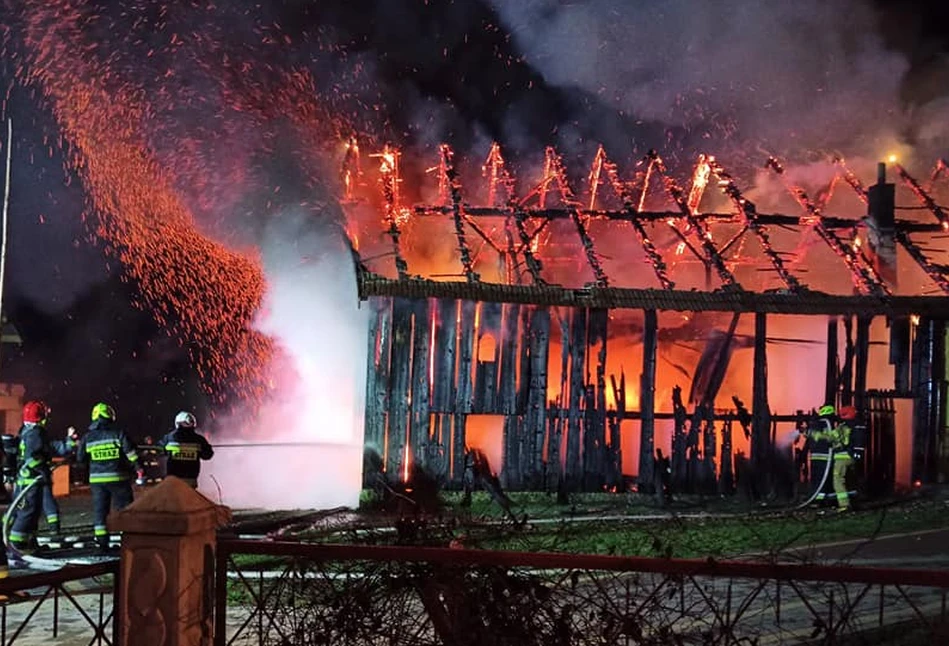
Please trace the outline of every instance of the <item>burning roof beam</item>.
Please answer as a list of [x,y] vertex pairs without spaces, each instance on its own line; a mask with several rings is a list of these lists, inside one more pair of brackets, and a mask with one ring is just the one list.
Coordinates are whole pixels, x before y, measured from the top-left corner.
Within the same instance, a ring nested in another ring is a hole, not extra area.
[[888,294],[890,291],[878,274],[873,270],[872,266],[864,265],[858,256],[849,245],[844,244],[837,235],[824,226],[822,213],[812,202],[805,191],[801,187],[790,184],[787,179],[784,168],[776,158],[770,156],[765,165],[781,177],[786,187],[810,217],[801,220],[802,225],[812,225],[818,234],[837,256],[844,261],[851,273],[854,283],[858,289],[871,294]]
[[926,192],[931,191],[935,183],[942,174],[949,174],[949,163],[944,158],[940,158],[936,163],[930,177],[929,187]]
[[400,279],[405,279],[408,274],[407,263],[401,253],[400,237],[401,233],[398,226],[398,212],[400,207],[399,192],[399,185],[401,181],[398,170],[398,159],[399,153],[388,145],[385,145],[382,152],[371,156],[380,158],[380,177],[385,203],[384,213],[388,228],[387,232],[392,241],[396,268]]
[[899,164],[895,164],[898,174],[902,180],[906,183],[921,202],[936,218],[944,231],[949,231],[949,217],[932,198],[904,168]]
[[650,309],[686,312],[691,311],[756,312],[777,314],[878,315],[916,315],[940,319],[949,319],[949,297],[909,296],[834,295],[806,290],[796,293],[780,292],[756,293],[743,290],[722,290],[711,292],[688,290],[659,290],[652,288],[572,288],[553,285],[508,285],[485,282],[471,283],[422,279],[397,280],[367,273],[359,276],[359,297],[364,300],[371,297],[440,298],[550,306],[605,308]]
[[869,200],[868,193],[860,181],[846,165],[844,159],[841,157],[834,157],[834,163],[840,166],[843,178],[851,187],[857,195],[864,203],[868,203]]
[[[488,179],[488,202],[490,206],[495,207],[508,202],[513,198],[513,179],[507,169],[498,143],[493,143],[488,156],[482,168],[482,175]],[[504,197],[500,197],[503,191]]]
[[[533,237],[527,233],[525,224],[527,219],[526,213],[521,209],[515,207],[514,214],[515,227],[522,245],[521,250],[524,256],[525,263],[533,281],[537,285],[541,286],[546,285],[546,281],[542,278],[542,263],[534,256],[532,247],[533,241]],[[535,235],[540,231],[535,231]]]
[[616,164],[605,160],[604,165],[608,180],[616,195],[622,200],[624,207],[624,214],[635,231],[644,250],[662,287],[667,290],[674,290],[675,284],[668,275],[666,263],[648,235],[640,220],[639,212],[632,193],[632,189],[628,183],[623,182],[619,176]]
[[797,293],[802,290],[802,285],[786,268],[783,261],[778,253],[772,246],[767,231],[758,220],[755,205],[751,202],[744,198],[731,176],[718,164],[714,157],[708,156],[707,158],[711,171],[715,175],[724,194],[730,198],[741,216],[758,238],[763,250],[781,279],[791,292]]
[[[579,210],[574,208],[571,212],[571,218],[576,228],[588,262],[594,275],[595,281],[598,287],[607,287],[609,283],[608,278],[599,262],[594,244],[587,231],[586,226]],[[568,184],[565,169],[558,155],[552,147],[548,147],[545,152],[546,161],[545,165],[558,187],[562,203],[566,206],[571,207],[578,204],[573,193]]]
[[[460,181],[454,163],[454,153],[447,144],[442,144],[440,148],[444,179],[446,183],[450,198],[452,215],[455,232],[459,247],[460,259],[468,282],[476,282],[481,279],[474,268],[464,229],[464,223],[462,214]],[[490,242],[490,239],[482,233],[483,238]],[[496,245],[491,245],[496,249]]]
[[937,265],[930,262],[921,248],[909,239],[909,235],[900,230],[896,230],[895,235],[896,240],[905,248],[908,253],[921,268],[944,292],[949,293],[949,280],[946,276],[947,267],[943,265]]
[[[700,191],[695,190],[697,186],[702,186],[701,180],[693,180],[693,189],[690,193],[688,200],[684,197],[684,192],[675,180],[668,173],[663,161],[655,151],[650,151],[649,155],[654,161],[664,187],[666,191],[679,208],[682,215],[702,245],[707,261],[714,265],[719,276],[723,283],[734,287],[742,288],[728,268],[723,257],[712,242],[710,233],[697,216],[696,212],[704,187]],[[701,154],[695,177],[699,177],[699,167],[709,168],[705,156]],[[708,172],[704,175],[707,183]]]

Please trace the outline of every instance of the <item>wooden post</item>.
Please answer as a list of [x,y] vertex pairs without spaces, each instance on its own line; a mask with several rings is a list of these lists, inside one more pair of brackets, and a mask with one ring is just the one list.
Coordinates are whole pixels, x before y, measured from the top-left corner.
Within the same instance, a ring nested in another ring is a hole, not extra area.
[[[500,348],[502,341],[502,307],[500,303],[486,302],[480,304],[481,309],[479,329],[475,331],[477,335],[474,388],[473,412],[491,414],[498,412],[497,399]],[[493,354],[486,357],[481,357],[482,343],[486,343],[485,337],[491,337],[493,341]]]
[[838,347],[838,319],[834,316],[828,317],[827,340],[827,355],[825,379],[825,393],[824,402],[836,405],[837,401],[839,372]]
[[751,459],[756,468],[760,468],[769,457],[771,452],[770,441],[770,413],[768,401],[768,383],[766,346],[767,342],[767,321],[766,314],[760,312],[755,314],[755,330],[753,364],[752,430],[751,447]]
[[570,359],[570,382],[567,439],[566,470],[569,489],[575,487],[582,479],[581,466],[581,405],[584,399],[585,389],[585,365],[587,329],[587,310],[583,308],[575,308],[571,310]]
[[527,436],[533,436],[532,444],[531,469],[525,476],[530,486],[535,486],[543,470],[543,456],[542,452],[547,428],[547,364],[549,352],[550,326],[550,314],[547,308],[538,308],[534,310],[531,320],[529,336],[530,352],[530,380],[527,412],[525,417],[524,432]]
[[853,325],[853,317],[848,315],[844,319],[845,343],[845,353],[844,364],[841,373],[840,380],[842,384],[841,401],[841,405],[853,405],[853,400],[854,362],[856,351],[856,347],[854,342]]
[[444,299],[437,301],[437,314],[435,332],[435,355],[433,389],[431,396],[431,406],[433,410],[442,413],[448,413],[453,411],[455,403],[455,381],[456,353],[458,334],[457,323],[459,302],[455,300]]
[[586,426],[584,434],[590,436],[587,442],[591,455],[587,461],[590,467],[589,471],[593,478],[590,484],[600,489],[604,484],[615,484],[611,481],[613,476],[607,471],[607,466],[611,461],[607,459],[606,426],[606,375],[608,324],[609,313],[607,309],[591,309],[588,326],[588,342],[591,354],[597,346],[595,369],[595,389],[590,408],[589,422]]
[[858,316],[857,321],[855,360],[854,406],[860,411],[864,411],[866,407],[867,373],[868,369],[870,336],[870,328],[873,318],[869,316]]
[[653,470],[655,448],[654,444],[655,428],[655,394],[657,354],[657,342],[658,320],[656,310],[644,310],[643,368],[640,380],[640,394],[641,426],[638,482],[640,491],[650,492],[655,482]]
[[410,436],[410,445],[415,463],[427,470],[432,466],[428,464],[431,426],[430,417],[430,365],[432,334],[432,302],[428,299],[420,299],[414,302],[414,330],[413,334]]
[[945,336],[946,325],[944,321],[922,318],[917,326],[913,351],[913,385],[914,405],[912,447],[912,480],[927,483],[936,482],[939,468],[939,448],[941,436],[945,429],[946,418],[945,403],[945,363],[946,359]]
[[388,298],[374,298],[369,300],[372,310],[368,335],[367,390],[365,421],[365,437],[364,444],[382,452],[385,442],[386,413],[388,406],[388,384],[391,331],[391,313],[392,301]]
[[412,320],[413,302],[403,298],[394,298],[392,305],[392,345],[390,363],[388,429],[386,441],[386,453],[387,457],[386,470],[390,478],[399,479],[403,476],[407,458],[406,449],[409,439],[408,434],[409,398],[411,370]]
[[517,412],[517,399],[518,395],[517,382],[518,350],[520,306],[515,304],[506,304],[502,312],[501,338],[499,341],[501,350],[499,384],[497,408],[499,412],[505,416],[503,442],[502,473],[506,487],[520,486],[512,484],[519,480],[517,473],[521,468],[520,441],[517,424],[512,422]]
[[[122,533],[121,564],[117,587],[118,607],[114,610],[119,630],[117,643],[121,646],[209,646],[214,636],[223,644],[225,626],[222,608],[215,627],[213,620],[216,538],[217,529],[229,521],[232,516],[228,508],[216,505],[178,478],[171,475],[121,511],[110,514],[107,523],[110,531]],[[226,591],[217,591],[218,599],[226,599]]]
[[466,441],[466,424],[467,416],[472,410],[472,360],[474,349],[474,331],[476,303],[472,301],[461,301],[461,309],[459,330],[457,386],[455,404],[455,415],[453,428],[452,455],[453,472],[456,481],[460,481],[464,472]]

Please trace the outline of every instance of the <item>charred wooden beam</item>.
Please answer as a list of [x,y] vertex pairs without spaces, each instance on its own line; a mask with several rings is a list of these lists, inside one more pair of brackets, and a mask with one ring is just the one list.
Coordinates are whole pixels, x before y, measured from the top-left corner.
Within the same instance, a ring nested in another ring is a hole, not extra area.
[[380,177],[385,205],[384,210],[384,215],[388,228],[387,232],[392,241],[395,263],[399,278],[405,279],[408,274],[407,264],[401,252],[400,238],[401,234],[398,223],[400,205],[399,194],[399,189],[398,152],[391,149],[386,145],[382,153],[375,155],[381,158]]
[[837,402],[838,388],[839,361],[838,352],[838,331],[839,325],[837,317],[830,317],[828,320],[827,335],[827,355],[825,379],[825,395],[824,402],[833,403]]
[[920,201],[932,214],[937,220],[943,231],[949,231],[949,217],[935,201],[904,168],[899,164],[894,164],[900,177],[909,187]]
[[435,348],[433,389],[431,401],[433,411],[443,413],[451,412],[454,408],[455,393],[456,352],[458,341],[458,314],[459,302],[455,300],[443,299],[437,301],[437,312],[435,324]]
[[[500,349],[502,334],[502,303],[485,302],[480,304],[480,316],[479,325],[476,331],[474,394],[474,398],[472,411],[476,413],[497,413],[497,395]],[[482,357],[482,349],[487,356]]]
[[[807,213],[814,229],[835,254],[843,260],[851,273],[856,287],[866,293],[875,294],[889,293],[890,291],[871,265],[864,265],[856,252],[849,246],[843,243],[838,236],[824,225],[822,213],[801,187],[789,185],[786,181],[785,186]],[[773,157],[768,158],[766,165],[782,178],[786,178],[783,166]]]
[[860,411],[866,410],[867,375],[869,360],[870,332],[872,317],[866,316],[857,316],[857,322],[855,352],[854,406]]
[[456,238],[458,242],[459,256],[468,282],[477,282],[480,278],[474,268],[464,229],[464,224],[462,210],[462,201],[460,181],[454,163],[454,153],[447,144],[441,144],[440,150],[443,167],[451,202],[451,209]]
[[550,285],[505,285],[481,281],[477,284],[419,279],[395,280],[372,274],[362,274],[357,280],[359,296],[363,300],[372,297],[439,298],[551,306],[666,310],[671,311],[706,311],[755,312],[779,314],[872,315],[924,315],[936,318],[949,318],[949,300],[944,297],[906,296],[832,295],[811,291],[794,294],[779,292],[754,293],[742,290],[706,292],[695,291],[619,288],[574,288]]
[[504,418],[503,431],[503,456],[502,475],[505,488],[515,489],[524,487],[523,477],[526,467],[522,442],[521,421],[518,416],[511,415]]
[[532,250],[532,238],[527,232],[525,224],[527,220],[527,216],[524,211],[518,208],[514,212],[513,216],[516,230],[522,244],[521,248],[528,271],[535,285],[542,286],[547,283],[542,276],[542,263],[537,259]]
[[655,426],[655,398],[658,339],[658,319],[656,310],[644,310],[643,357],[643,366],[640,382],[640,407],[642,416],[641,427],[638,483],[640,488],[645,487],[647,491],[653,486],[654,480],[653,465]]
[[712,173],[718,178],[721,189],[732,201],[737,210],[742,216],[745,222],[758,238],[762,248],[777,273],[789,290],[796,293],[801,291],[802,287],[798,280],[787,270],[781,257],[772,246],[768,232],[758,219],[755,205],[744,197],[731,176],[719,165],[717,161],[710,157],[709,162]]
[[753,364],[752,423],[751,458],[754,465],[763,465],[771,452],[770,439],[771,416],[768,399],[767,346],[767,319],[765,314],[759,313],[755,315],[755,330]]
[[410,439],[408,435],[410,385],[411,381],[412,321],[414,301],[396,297],[393,301],[392,326],[392,340],[390,364],[388,425],[386,444],[387,465],[386,470],[392,477],[400,477],[408,459],[407,447]]
[[894,234],[896,239],[904,248],[913,259],[934,283],[944,292],[949,293],[949,279],[946,274],[948,268],[944,265],[938,265],[929,261],[922,249],[911,240],[907,234],[901,231],[896,231]]
[[854,365],[856,354],[856,345],[854,339],[854,328],[852,315],[844,318],[845,342],[845,352],[844,363],[840,375],[841,405],[853,405]]
[[581,424],[585,390],[585,370],[587,343],[587,309],[578,308],[571,311],[570,350],[570,373],[566,454],[566,474],[571,488],[582,481],[581,445]]
[[452,455],[453,472],[457,477],[464,472],[464,464],[466,444],[466,429],[467,415],[472,412],[473,397],[472,366],[474,352],[475,314],[477,303],[470,300],[462,300],[460,317],[458,351],[458,362],[455,399],[455,416],[453,426]]
[[912,480],[927,483],[936,482],[939,473],[940,445],[946,426],[946,322],[930,319],[920,319],[916,329],[913,351],[913,391],[914,399],[912,452]]
[[529,332],[530,364],[528,404],[524,424],[524,433],[534,437],[532,442],[531,469],[525,476],[528,482],[536,486],[543,471],[543,449],[547,426],[547,375],[550,334],[550,312],[545,308],[536,308],[532,314]]
[[607,457],[606,426],[606,372],[608,325],[609,314],[607,310],[595,309],[590,311],[588,325],[588,344],[591,355],[596,348],[594,374],[595,384],[589,384],[588,389],[591,393],[588,402],[588,412],[584,432],[587,446],[584,451],[590,453],[587,472],[594,475],[592,486],[598,488],[616,483],[609,481],[606,466],[609,461]]
[[503,307],[500,345],[501,349],[498,401],[497,409],[501,414],[512,415],[517,413],[517,397],[518,393],[517,380],[519,325],[521,306],[514,304],[508,304]]
[[622,200],[625,213],[643,248],[662,287],[667,290],[674,290],[675,284],[667,274],[667,265],[656,247],[649,237],[638,216],[641,210],[634,197],[630,185],[620,179],[616,166],[611,161],[605,164],[608,179],[616,195]]
[[[723,284],[737,287],[741,287],[732,273],[728,268],[723,257],[712,241],[704,224],[691,208],[684,192],[673,177],[669,175],[663,161],[655,151],[650,151],[650,157],[654,160],[665,190],[678,207],[681,215],[686,221],[703,248],[707,261],[714,266]],[[708,165],[703,154],[700,164]]]
[[367,397],[365,431],[365,442],[381,449],[384,441],[387,403],[390,343],[391,305],[391,299],[378,299],[370,305],[372,309],[368,333],[368,352]]
[[410,444],[414,463],[428,469],[427,461],[429,449],[431,427],[430,420],[430,402],[429,367],[433,317],[432,300],[424,299],[414,302],[411,384]]

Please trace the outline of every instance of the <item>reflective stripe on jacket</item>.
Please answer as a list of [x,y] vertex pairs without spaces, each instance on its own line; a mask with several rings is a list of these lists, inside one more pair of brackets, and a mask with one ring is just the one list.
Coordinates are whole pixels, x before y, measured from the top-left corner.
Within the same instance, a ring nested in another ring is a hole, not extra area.
[[131,478],[133,470],[138,468],[138,455],[134,445],[123,430],[109,420],[98,420],[90,426],[87,434],[81,439],[77,455],[77,462],[89,464],[89,484],[96,484],[125,481]]

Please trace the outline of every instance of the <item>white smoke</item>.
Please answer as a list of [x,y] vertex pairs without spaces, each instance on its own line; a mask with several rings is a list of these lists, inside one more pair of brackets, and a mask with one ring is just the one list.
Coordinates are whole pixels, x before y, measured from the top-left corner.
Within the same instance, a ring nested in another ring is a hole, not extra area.
[[315,216],[289,210],[268,223],[260,247],[269,291],[256,327],[276,340],[283,355],[275,359],[274,390],[258,415],[250,420],[237,415],[217,425],[214,435],[216,454],[202,472],[201,490],[217,499],[219,489],[224,503],[234,508],[319,509],[357,506],[361,488],[367,325],[366,309],[359,309],[352,258],[337,235],[307,219]]

